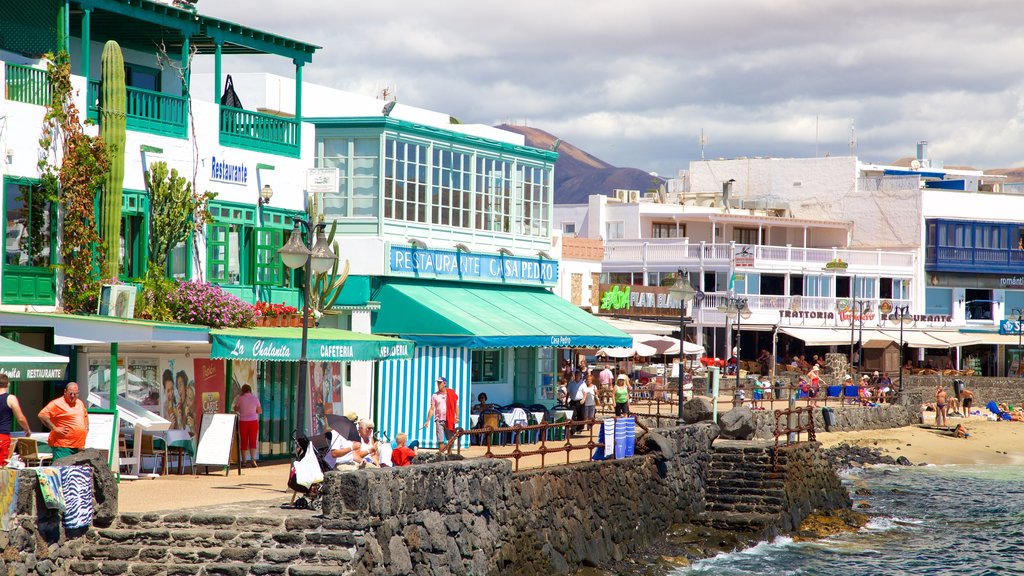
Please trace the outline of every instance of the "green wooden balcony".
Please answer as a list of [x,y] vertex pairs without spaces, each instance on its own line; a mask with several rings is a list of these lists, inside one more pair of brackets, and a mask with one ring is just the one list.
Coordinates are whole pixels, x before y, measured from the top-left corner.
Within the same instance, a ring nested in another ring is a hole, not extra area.
[[299,134],[299,122],[291,118],[287,118],[225,106],[220,106],[220,144],[233,147],[293,157],[299,157],[300,148],[298,140]]
[[51,99],[51,93],[47,70],[20,65],[7,63],[5,69],[5,91],[6,99],[13,101],[43,106],[49,104]]
[[[133,87],[126,87],[126,127],[131,130],[186,139],[188,131],[188,106],[186,98]],[[90,79],[88,86],[87,99],[88,108],[87,117],[98,122],[101,96],[101,82]]]

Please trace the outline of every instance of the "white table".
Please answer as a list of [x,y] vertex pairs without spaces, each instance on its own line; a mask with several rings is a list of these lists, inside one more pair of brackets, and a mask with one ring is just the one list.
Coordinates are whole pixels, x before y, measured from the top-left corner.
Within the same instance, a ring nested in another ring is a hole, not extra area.
[[469,417],[470,418],[471,428],[476,428],[477,424],[479,420],[480,416],[478,413],[471,413]]
[[571,420],[575,411],[568,409],[564,410],[553,410],[551,414],[559,414],[564,416],[565,420]]

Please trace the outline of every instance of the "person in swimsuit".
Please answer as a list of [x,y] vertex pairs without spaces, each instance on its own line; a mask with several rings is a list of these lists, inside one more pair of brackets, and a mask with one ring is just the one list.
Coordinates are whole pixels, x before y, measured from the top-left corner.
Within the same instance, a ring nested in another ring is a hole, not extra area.
[[947,394],[942,385],[940,384],[936,390],[936,426],[946,426]]
[[964,417],[969,417],[971,408],[973,404],[974,395],[973,392],[965,388],[963,388],[960,395],[960,400]]

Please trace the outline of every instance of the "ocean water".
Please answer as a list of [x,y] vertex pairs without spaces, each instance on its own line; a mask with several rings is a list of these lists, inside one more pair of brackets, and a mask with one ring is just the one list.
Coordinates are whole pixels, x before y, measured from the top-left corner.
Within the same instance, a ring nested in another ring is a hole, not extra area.
[[[1024,574],[1024,466],[926,466],[922,467],[880,467],[851,472],[844,476],[855,503],[864,500],[871,504],[872,520],[860,531],[834,536],[823,540],[798,542],[783,537],[740,551],[700,561],[688,568],[673,572],[674,576],[709,575],[723,576],[742,575],[974,575]],[[852,492],[859,488],[867,488],[872,495],[859,497]]]

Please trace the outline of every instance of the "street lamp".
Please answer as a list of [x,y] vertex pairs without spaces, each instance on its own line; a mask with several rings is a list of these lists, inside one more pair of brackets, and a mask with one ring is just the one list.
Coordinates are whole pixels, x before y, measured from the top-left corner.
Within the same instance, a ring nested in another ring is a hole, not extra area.
[[735,355],[736,359],[736,386],[734,392],[734,399],[736,393],[740,388],[740,376],[739,363],[741,348],[741,324],[743,319],[749,319],[752,313],[749,307],[747,297],[730,296],[724,298],[722,303],[718,307],[718,311],[723,313],[730,319],[735,317],[737,325],[736,351]]
[[[331,269],[338,257],[332,250],[324,232],[325,223],[311,224],[309,220],[293,218],[293,229],[286,244],[278,250],[284,265],[291,269],[304,269],[303,296],[303,311],[302,334],[299,364],[297,421],[296,430],[300,435],[305,436],[304,423],[308,366],[307,356],[310,291],[311,277],[313,273],[321,274]],[[305,230],[308,244],[303,242],[301,228]]]
[[903,384],[904,352],[903,334],[904,326],[906,322],[906,318],[909,312],[909,305],[894,306],[894,314],[896,317],[899,324],[900,351],[899,358],[899,385],[898,390],[902,395],[903,389]]
[[1024,324],[1024,309],[1020,308],[1014,308],[1011,313],[1011,316],[1017,316],[1017,325],[1016,327],[1018,334],[1017,360],[1018,364],[1018,376],[1021,372],[1021,367],[1022,361],[1021,357],[1022,339],[1022,335],[1024,335],[1024,330],[1022,330],[1022,324]]
[[[858,360],[856,370],[859,375],[863,370],[863,344],[862,340],[863,330],[863,320],[865,312],[870,308],[870,301],[854,301],[852,311],[854,315],[852,322],[856,321],[858,326],[857,351]],[[851,366],[852,364],[852,350],[851,352]],[[851,330],[853,325],[852,323]]]
[[679,368],[678,377],[677,414],[677,425],[683,425],[683,385],[685,358],[684,342],[685,338],[686,310],[687,305],[694,298],[696,291],[689,282],[684,271],[679,268],[675,282],[669,290],[670,295],[679,302],[680,310]]

